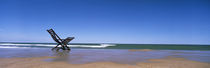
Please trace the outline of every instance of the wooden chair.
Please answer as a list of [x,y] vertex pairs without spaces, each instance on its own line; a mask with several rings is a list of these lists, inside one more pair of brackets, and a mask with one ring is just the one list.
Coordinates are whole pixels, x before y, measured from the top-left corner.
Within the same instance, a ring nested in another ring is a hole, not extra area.
[[59,48],[57,47],[60,45],[62,46],[60,47],[64,50],[69,50],[71,49],[67,46],[70,41],[74,39],[74,37],[67,37],[66,39],[62,39],[55,33],[53,29],[48,29],[50,30],[47,30],[53,39],[54,41],[58,43],[56,47],[52,48],[52,50],[56,48],[58,48],[57,50],[61,49]]

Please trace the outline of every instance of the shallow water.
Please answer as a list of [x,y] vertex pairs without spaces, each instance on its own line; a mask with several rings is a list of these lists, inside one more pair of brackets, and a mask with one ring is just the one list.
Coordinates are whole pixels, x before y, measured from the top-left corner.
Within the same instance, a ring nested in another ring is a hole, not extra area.
[[[147,49],[162,50],[210,50],[210,45],[206,45],[190,44],[118,44],[102,43],[93,44],[91,43],[72,43],[67,46],[69,46],[73,48],[81,48],[85,49],[83,48],[90,49]],[[13,42],[8,43],[4,42],[0,42],[0,48],[51,48],[56,46],[58,44],[54,43],[11,43]]]
[[57,51],[51,51],[51,49],[49,48],[17,48],[19,49],[11,48],[0,48],[0,56],[1,58],[5,58],[24,57],[33,57],[52,56],[56,56],[56,58],[52,58],[44,60],[45,61],[50,61],[48,62],[55,61],[61,61],[68,62],[74,64],[78,64],[94,62],[113,62],[129,64],[134,64],[138,62],[148,62],[145,60],[150,59],[156,59],[169,57],[174,57],[185,58],[191,60],[210,63],[210,51],[206,51],[184,50],[161,50],[143,51],[130,51],[127,49],[72,49],[72,51],[61,51],[63,50]]

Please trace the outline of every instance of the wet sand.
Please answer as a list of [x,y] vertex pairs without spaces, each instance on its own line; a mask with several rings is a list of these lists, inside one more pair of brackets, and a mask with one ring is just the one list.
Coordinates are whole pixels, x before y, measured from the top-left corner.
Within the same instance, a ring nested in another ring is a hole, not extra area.
[[160,50],[140,49],[129,50],[119,49],[72,49],[72,51],[71,52],[67,51],[52,51],[49,49],[0,49],[0,68],[210,68],[210,51],[199,51],[179,50]]
[[[81,64],[70,64],[65,62],[53,61],[55,62],[50,62],[42,61],[49,58],[56,58],[54,57],[33,57],[31,58],[0,58],[0,67],[3,68],[209,68],[210,66],[210,64],[208,63],[199,62],[195,61],[187,60],[182,58],[178,58],[170,57],[162,59],[151,59],[147,60],[150,62],[138,62],[138,63],[134,65],[128,64],[123,64],[111,62],[97,62]],[[126,62],[125,60],[124,62]]]
[[131,49],[128,51],[154,51],[151,49]]

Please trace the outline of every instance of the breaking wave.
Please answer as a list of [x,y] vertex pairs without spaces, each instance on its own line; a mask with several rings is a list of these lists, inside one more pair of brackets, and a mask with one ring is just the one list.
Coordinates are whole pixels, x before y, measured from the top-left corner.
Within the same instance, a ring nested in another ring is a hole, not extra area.
[[[17,43],[0,43],[0,48],[51,48],[56,46],[56,44],[27,44],[23,43],[25,44]],[[104,48],[112,46],[117,46],[114,44],[87,44],[89,45],[85,44],[87,45],[83,44],[85,45],[81,44],[83,45],[79,44],[78,45],[76,44],[72,45],[68,45],[68,46],[78,48]]]

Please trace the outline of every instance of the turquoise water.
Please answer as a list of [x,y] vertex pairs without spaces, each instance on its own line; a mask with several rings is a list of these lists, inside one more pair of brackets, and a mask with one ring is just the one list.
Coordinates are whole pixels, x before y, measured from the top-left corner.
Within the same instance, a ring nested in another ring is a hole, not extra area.
[[210,50],[210,45],[190,45],[176,44],[117,44],[117,46],[112,47],[108,47],[106,48],[117,49],[148,49],[163,50]]
[[[176,44],[113,44],[105,43],[101,44],[97,43],[91,44],[93,43],[72,43],[68,45],[69,47],[74,48],[90,49],[146,49],[161,50],[210,50],[210,45],[198,45]],[[0,43],[0,48],[51,48],[56,46],[56,43]]]

